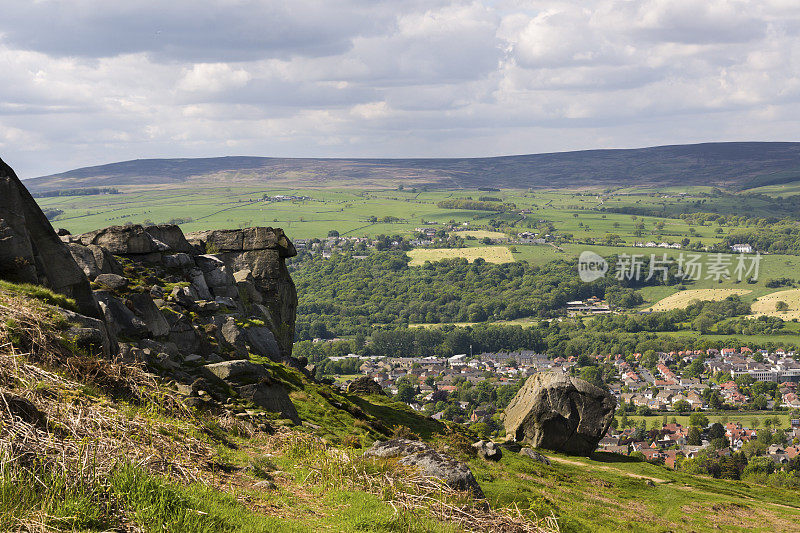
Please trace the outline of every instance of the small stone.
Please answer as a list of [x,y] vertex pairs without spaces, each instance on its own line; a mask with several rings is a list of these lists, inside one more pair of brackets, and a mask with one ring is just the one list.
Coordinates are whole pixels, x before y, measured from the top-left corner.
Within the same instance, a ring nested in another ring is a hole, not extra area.
[[472,447],[476,449],[479,457],[485,460],[498,461],[502,458],[502,452],[499,446],[497,446],[494,442],[482,440],[472,444]]
[[537,462],[544,464],[549,465],[551,464],[550,460],[545,456],[539,453],[528,447],[525,447],[520,450],[519,454],[530,458]]
[[126,288],[129,284],[129,280],[122,276],[115,274],[100,274],[95,279],[95,283],[96,283],[112,290],[121,290]]

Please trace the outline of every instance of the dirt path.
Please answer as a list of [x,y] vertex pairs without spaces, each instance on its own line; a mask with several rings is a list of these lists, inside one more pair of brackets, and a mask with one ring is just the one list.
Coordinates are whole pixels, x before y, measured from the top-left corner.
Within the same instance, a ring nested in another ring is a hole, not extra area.
[[548,457],[552,461],[569,464],[581,467],[585,469],[598,469],[617,473],[631,477],[641,479],[646,479],[656,483],[666,483],[670,481],[659,478],[637,474],[608,466],[592,466],[580,461],[556,457]]

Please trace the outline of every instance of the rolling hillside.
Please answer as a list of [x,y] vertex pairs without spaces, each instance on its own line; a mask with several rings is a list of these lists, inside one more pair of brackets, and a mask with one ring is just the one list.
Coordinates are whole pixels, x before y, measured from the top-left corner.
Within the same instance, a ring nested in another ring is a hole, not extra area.
[[398,183],[447,187],[571,188],[585,186],[611,187],[632,185],[683,186],[712,184],[739,190],[800,180],[800,143],[773,143],[743,142],[666,146],[636,149],[593,150],[569,152],[481,158],[429,159],[303,159],[256,157],[229,157],[186,159],[144,159],[84,168],[26,180],[26,186],[34,192],[86,187],[135,186],[159,186],[175,184],[217,182],[304,186],[332,185],[389,186]]

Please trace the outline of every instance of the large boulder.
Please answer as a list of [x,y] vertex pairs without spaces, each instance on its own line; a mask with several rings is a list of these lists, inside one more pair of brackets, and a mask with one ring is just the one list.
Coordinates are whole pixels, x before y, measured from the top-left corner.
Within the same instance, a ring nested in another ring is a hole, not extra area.
[[85,315],[98,318],[102,315],[93,295],[86,276],[35,201],[11,168],[0,159],[0,279],[16,282],[44,285],[75,300],[79,311]]
[[76,243],[68,243],[67,245],[69,250],[77,264],[84,272],[91,282],[99,275],[104,274],[123,274],[122,267],[113,255],[105,248],[95,245],[86,246]]
[[133,313],[133,312],[127,305],[107,291],[95,291],[95,295],[99,303],[102,310],[104,319],[110,334],[114,336],[121,336],[131,338],[145,336],[148,332],[147,324]]
[[518,442],[525,442],[536,448],[544,448],[576,455],[591,455],[611,424],[616,406],[616,399],[607,391],[580,379],[559,373],[540,373],[529,377],[522,388],[512,400],[504,413],[506,434]]
[[494,461],[499,461],[502,457],[502,452],[500,447],[495,442],[482,440],[472,444],[472,447],[475,448],[479,457],[485,460]]
[[399,463],[417,468],[422,474],[440,479],[452,488],[470,493],[477,498],[485,498],[484,493],[467,465],[435,450],[430,446],[422,442],[399,438],[386,441],[376,441],[371,448],[365,452],[364,457],[383,458],[400,457]]
[[163,243],[169,247],[169,251],[177,253],[191,253],[195,251],[193,247],[188,242],[179,226],[172,224],[160,224],[143,227],[145,231],[156,240]]

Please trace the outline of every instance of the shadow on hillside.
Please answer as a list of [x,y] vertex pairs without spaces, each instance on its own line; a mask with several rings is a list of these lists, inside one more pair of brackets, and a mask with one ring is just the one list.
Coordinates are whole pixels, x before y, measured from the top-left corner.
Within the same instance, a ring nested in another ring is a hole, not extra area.
[[635,463],[642,462],[640,459],[615,453],[595,451],[589,458],[592,460],[605,463]]
[[438,421],[423,416],[412,411],[406,405],[396,403],[389,405],[378,402],[377,397],[374,403],[358,396],[348,395],[346,397],[365,412],[375,417],[382,423],[390,429],[396,426],[404,426],[409,428],[413,432],[423,439],[428,439],[436,434],[445,432],[445,426]]

